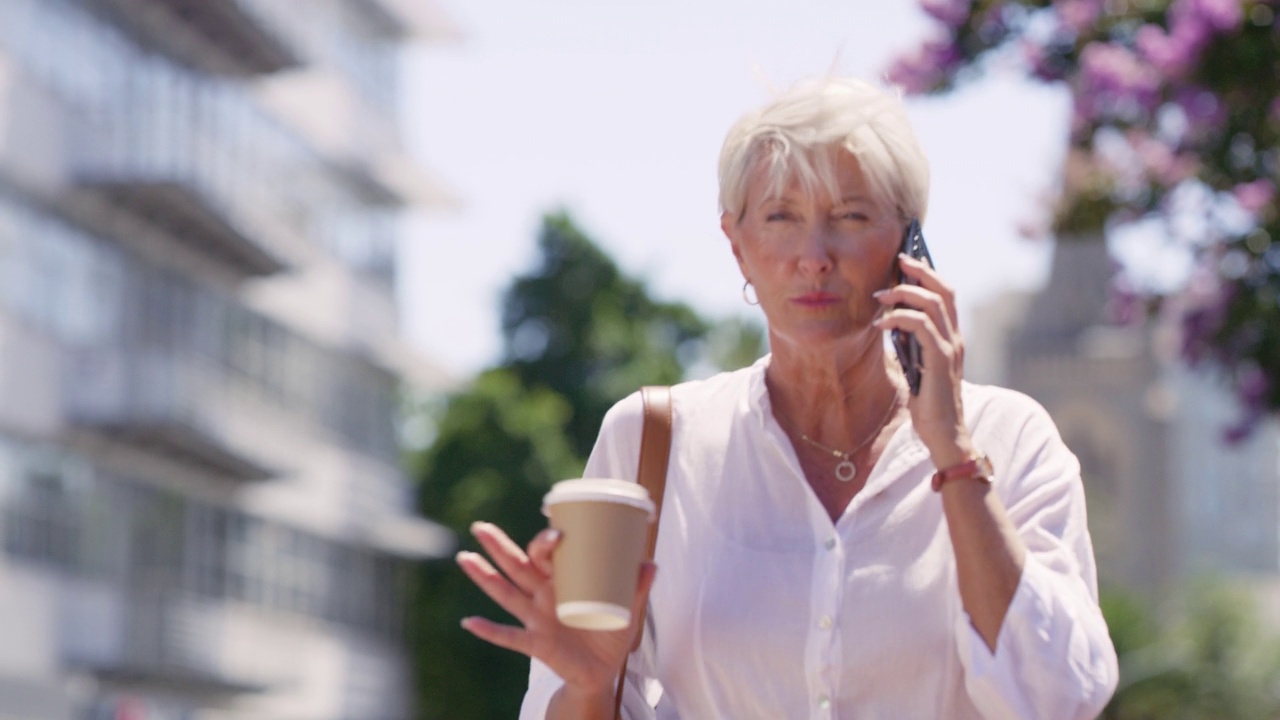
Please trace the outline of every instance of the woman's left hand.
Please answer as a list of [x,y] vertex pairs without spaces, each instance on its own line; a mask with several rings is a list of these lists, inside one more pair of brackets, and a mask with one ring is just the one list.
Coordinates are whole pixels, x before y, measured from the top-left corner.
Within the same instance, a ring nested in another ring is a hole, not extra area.
[[887,309],[875,324],[883,330],[899,330],[913,333],[922,348],[922,374],[919,395],[909,398],[908,405],[916,432],[929,450],[936,467],[945,468],[964,462],[975,454],[972,440],[965,422],[961,394],[961,384],[963,376],[964,344],[959,329],[954,290],[926,263],[901,254],[897,259],[904,273],[920,285],[902,284],[877,292],[874,297]]

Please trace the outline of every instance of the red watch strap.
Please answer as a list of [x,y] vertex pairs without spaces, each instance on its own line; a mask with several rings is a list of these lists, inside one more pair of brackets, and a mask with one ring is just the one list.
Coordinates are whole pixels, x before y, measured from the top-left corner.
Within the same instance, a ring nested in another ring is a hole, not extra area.
[[979,479],[990,484],[993,468],[988,456],[982,454],[970,460],[948,468],[940,470],[933,475],[931,485],[935,492],[940,490],[943,484],[949,481],[959,479]]

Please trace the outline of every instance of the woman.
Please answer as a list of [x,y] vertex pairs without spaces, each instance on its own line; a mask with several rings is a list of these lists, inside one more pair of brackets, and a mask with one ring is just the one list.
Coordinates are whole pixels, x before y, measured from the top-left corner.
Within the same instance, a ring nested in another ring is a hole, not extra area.
[[[906,226],[926,213],[928,168],[898,98],[863,82],[832,79],[800,86],[734,125],[720,161],[722,224],[739,267],[768,321],[771,354],[749,368],[674,387],[675,429],[655,565],[643,569],[636,604],[650,603],[644,643],[630,659],[623,710],[629,718],[1089,718],[1100,712],[1117,683],[1116,657],[1100,612],[1078,464],[1042,408],[1020,393],[962,382],[963,351],[953,292],[929,266],[898,254]],[[593,633],[565,629],[555,619],[550,558],[558,539],[552,530],[540,534],[524,552],[494,526],[478,523],[473,531],[494,564],[471,552],[458,556],[465,572],[524,625],[516,628],[470,617],[462,625],[478,637],[534,658],[522,718],[608,718],[630,633]],[[635,477],[643,409],[635,394],[616,405],[606,417],[585,476]],[[889,329],[912,332],[923,347],[923,379],[914,396],[884,335]],[[898,284],[899,270],[917,284]]]

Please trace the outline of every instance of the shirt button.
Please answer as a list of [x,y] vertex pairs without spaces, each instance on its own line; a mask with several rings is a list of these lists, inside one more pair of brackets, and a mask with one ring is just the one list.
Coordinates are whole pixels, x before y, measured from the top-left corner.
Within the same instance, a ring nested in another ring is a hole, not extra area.
[[829,709],[831,704],[828,696],[824,694],[818,698],[818,704],[820,708],[825,711]]
[[827,615],[821,618],[819,622],[820,627],[825,630],[831,629],[833,625],[833,620],[831,616]]
[[824,542],[824,547],[828,550],[834,549],[836,542],[835,538],[829,538]]

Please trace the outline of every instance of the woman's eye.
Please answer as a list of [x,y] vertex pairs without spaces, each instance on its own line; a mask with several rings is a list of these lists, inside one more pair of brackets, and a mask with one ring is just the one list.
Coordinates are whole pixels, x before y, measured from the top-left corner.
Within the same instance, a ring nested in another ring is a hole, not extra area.
[[838,217],[839,220],[854,221],[862,222],[868,220],[868,216],[865,213],[857,211],[850,211],[840,214]]
[[791,213],[784,211],[775,211],[766,215],[766,222],[785,221],[789,220],[794,217]]

